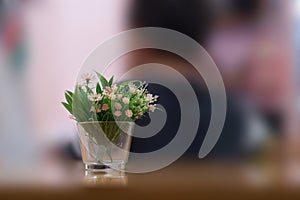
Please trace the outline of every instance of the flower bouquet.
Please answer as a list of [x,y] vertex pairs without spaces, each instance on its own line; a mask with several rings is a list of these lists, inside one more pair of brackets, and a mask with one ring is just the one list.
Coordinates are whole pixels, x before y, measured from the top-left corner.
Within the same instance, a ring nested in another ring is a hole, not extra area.
[[147,89],[147,83],[136,80],[124,82],[117,84],[113,84],[114,76],[108,80],[98,72],[95,72],[97,76],[90,74],[82,74],[83,82],[76,85],[74,92],[68,91],[65,92],[66,102],[62,102],[63,106],[71,113],[70,118],[74,119],[77,123],[83,162],[84,162],[86,170],[103,170],[110,169],[123,170],[128,159],[131,142],[131,137],[133,133],[134,121],[143,117],[146,112],[153,112],[156,108],[157,95],[152,95]]

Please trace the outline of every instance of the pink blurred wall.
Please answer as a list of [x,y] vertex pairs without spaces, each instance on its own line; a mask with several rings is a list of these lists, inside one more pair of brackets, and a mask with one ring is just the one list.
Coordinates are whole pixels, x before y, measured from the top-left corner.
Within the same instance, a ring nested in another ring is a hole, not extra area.
[[123,25],[124,13],[127,1],[113,0],[106,1],[92,0],[85,1],[79,0],[44,0],[40,1],[31,1],[27,6],[24,13],[24,19],[29,45],[29,54],[28,73],[29,83],[28,87],[31,94],[31,98],[33,111],[33,122],[36,133],[49,133],[58,132],[71,129],[74,123],[68,119],[68,114],[59,103],[64,100],[64,90],[68,89],[72,90],[82,62],[93,48],[100,43],[123,29]]

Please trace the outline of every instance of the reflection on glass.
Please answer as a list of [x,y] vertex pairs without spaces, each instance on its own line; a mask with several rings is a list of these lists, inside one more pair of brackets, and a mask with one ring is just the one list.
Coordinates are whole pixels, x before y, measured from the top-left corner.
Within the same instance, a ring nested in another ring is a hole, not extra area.
[[114,170],[110,170],[112,171],[108,173],[98,172],[85,171],[85,175],[83,181],[84,185],[88,186],[101,187],[126,187],[128,184],[128,179],[127,175],[123,172],[116,171]]

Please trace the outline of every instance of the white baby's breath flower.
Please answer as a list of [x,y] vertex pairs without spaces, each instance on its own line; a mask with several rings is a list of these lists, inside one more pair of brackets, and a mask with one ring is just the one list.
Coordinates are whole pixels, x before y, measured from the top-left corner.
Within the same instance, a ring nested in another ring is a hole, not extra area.
[[116,117],[120,117],[122,115],[121,111],[115,111],[114,114]]
[[137,94],[141,94],[142,92],[142,90],[138,89],[136,89],[135,92]]
[[132,83],[129,84],[129,89],[130,93],[134,94],[135,92],[136,94],[136,89],[134,84]]
[[131,110],[126,110],[125,113],[126,116],[130,118],[132,117],[133,113]]
[[118,94],[117,97],[118,100],[121,100],[123,95],[122,94]]
[[130,89],[129,87],[130,93],[135,94],[136,93],[136,89],[132,87]]
[[150,95],[149,93],[145,95],[145,98],[149,101],[151,101],[153,97],[151,93]]
[[149,107],[149,111],[154,112],[155,110],[155,105],[150,105]]
[[129,104],[129,100],[130,101],[128,97],[124,97],[122,100],[124,104]]

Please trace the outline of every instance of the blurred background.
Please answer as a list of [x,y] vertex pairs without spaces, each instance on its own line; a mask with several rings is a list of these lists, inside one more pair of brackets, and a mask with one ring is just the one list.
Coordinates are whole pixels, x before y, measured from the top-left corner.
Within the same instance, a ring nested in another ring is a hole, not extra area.
[[[243,147],[233,149],[235,154],[246,149],[250,154],[238,155],[251,160],[260,161],[277,160],[276,164],[287,166],[287,176],[300,179],[300,99],[299,88],[300,62],[298,58],[300,49],[300,0],[221,0],[201,1],[196,9],[193,3],[189,4],[179,0],[169,0],[149,2],[132,0],[87,0],[0,0],[0,164],[0,168],[9,169],[21,165],[27,165],[44,160],[73,160],[80,159],[80,151],[77,145],[75,123],[68,118],[68,114],[60,104],[64,99],[64,91],[73,89],[81,64],[93,48],[113,35],[133,27],[156,26],[171,28],[180,31],[189,30],[187,34],[198,41],[209,53],[217,65],[223,77],[227,91],[239,107],[241,114],[247,118],[246,133],[241,139]],[[237,124],[241,122],[234,117],[229,119],[231,124]],[[235,142],[235,138],[227,138],[224,142],[231,140]],[[195,15],[200,19],[191,21]],[[216,160],[223,156],[216,156]]]

